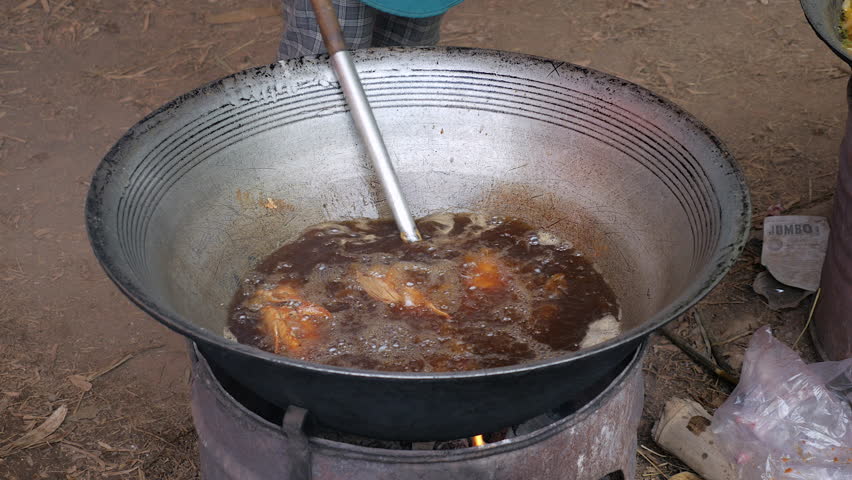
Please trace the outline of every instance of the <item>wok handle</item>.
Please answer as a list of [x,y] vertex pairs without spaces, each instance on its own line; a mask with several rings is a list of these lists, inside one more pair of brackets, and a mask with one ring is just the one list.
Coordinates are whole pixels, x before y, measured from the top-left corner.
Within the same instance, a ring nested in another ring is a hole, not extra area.
[[315,13],[322,37],[329,54],[333,56],[336,53],[345,49],[345,42],[339,22],[336,9],[334,7],[331,0],[311,0],[312,5]]
[[350,113],[380,180],[386,200],[389,205],[403,241],[408,243],[420,241],[422,238],[411,214],[404,197],[389,154],[374,116],[350,52],[345,49],[345,43],[336,12],[331,0],[311,0],[326,47],[330,55],[330,61],[338,79],[345,98],[350,108]]

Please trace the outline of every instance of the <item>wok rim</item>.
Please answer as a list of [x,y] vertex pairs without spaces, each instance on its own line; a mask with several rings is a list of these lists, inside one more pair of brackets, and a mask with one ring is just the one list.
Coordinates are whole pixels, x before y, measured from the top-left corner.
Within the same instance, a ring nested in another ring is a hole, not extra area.
[[844,47],[837,34],[837,29],[839,26],[839,15],[837,18],[837,23],[834,27],[824,22],[823,13],[823,7],[832,0],[800,0],[800,5],[808,23],[816,34],[832,51],[836,55],[848,64],[852,65],[852,53]]
[[733,232],[734,243],[720,247],[716,250],[729,253],[715,256],[720,260],[711,269],[710,274],[692,297],[654,315],[626,333],[587,349],[583,349],[553,358],[496,368],[456,372],[392,372],[333,366],[289,358],[230,340],[190,321],[180,314],[163,310],[145,294],[143,289],[118,266],[107,253],[103,235],[104,228],[99,214],[102,209],[100,192],[109,182],[109,171],[120,164],[122,148],[144,132],[147,123],[159,115],[166,113],[194,97],[216,89],[225,81],[256,72],[278,68],[289,62],[300,62],[307,58],[317,62],[329,60],[327,54],[314,55],[268,65],[252,67],[212,81],[175,98],[150,113],[127,130],[105,155],[94,171],[85,204],[86,227],[91,247],[101,267],[119,290],[144,312],[170,329],[194,341],[283,367],[295,368],[325,375],[337,375],[375,380],[420,381],[452,381],[522,375],[544,369],[557,368],[580,359],[591,357],[618,346],[639,341],[681,315],[704,298],[721,281],[738,259],[746,244],[751,227],[751,198],[743,171],[722,141],[703,123],[676,104],[646,88],[622,78],[590,68],[538,56],[497,50],[462,47],[392,47],[358,50],[355,56],[356,64],[360,56],[380,57],[383,51],[464,54],[516,61],[552,64],[559,62],[562,66],[594,77],[596,81],[617,81],[633,89],[635,93],[669,111],[696,132],[703,134],[718,151],[726,175],[735,177],[742,203],[737,230]]

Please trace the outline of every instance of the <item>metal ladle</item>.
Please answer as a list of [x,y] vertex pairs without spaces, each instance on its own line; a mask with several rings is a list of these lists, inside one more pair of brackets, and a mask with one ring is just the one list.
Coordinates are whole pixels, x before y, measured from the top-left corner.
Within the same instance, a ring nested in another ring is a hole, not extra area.
[[422,239],[405,201],[389,155],[365,93],[351,55],[347,49],[335,9],[330,0],[311,0],[324,42],[330,56],[330,61],[338,79],[357,129],[366,147],[379,178],[386,199],[390,205],[395,222],[404,242],[416,242]]

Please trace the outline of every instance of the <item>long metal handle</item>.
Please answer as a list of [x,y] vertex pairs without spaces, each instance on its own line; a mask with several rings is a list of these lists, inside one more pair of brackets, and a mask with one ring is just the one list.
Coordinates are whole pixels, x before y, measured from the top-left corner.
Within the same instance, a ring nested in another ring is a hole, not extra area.
[[390,157],[375,119],[350,53],[346,50],[336,12],[330,0],[311,0],[326,47],[331,56],[331,63],[339,81],[357,129],[366,147],[382,186],[384,194],[391,208],[394,219],[404,241],[415,242],[422,239],[405,201],[394,169]]

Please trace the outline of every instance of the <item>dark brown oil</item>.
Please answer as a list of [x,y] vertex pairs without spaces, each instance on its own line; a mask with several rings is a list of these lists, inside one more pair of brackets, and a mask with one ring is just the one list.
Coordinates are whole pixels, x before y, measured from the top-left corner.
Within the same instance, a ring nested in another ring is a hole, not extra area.
[[[518,219],[467,214],[441,214],[417,220],[424,241],[412,244],[402,242],[394,223],[386,220],[358,220],[323,224],[307,229],[300,237],[269,256],[244,280],[232,303],[228,328],[238,341],[274,352],[276,344],[262,320],[256,292],[285,284],[300,296],[261,304],[291,312],[306,306],[328,312],[321,315],[295,313],[298,344],[279,346],[278,354],[325,364],[383,371],[453,371],[497,367],[557,356],[580,348],[590,324],[607,316],[618,318],[618,305],[611,289],[590,262],[567,242],[561,242]],[[428,300],[429,308],[410,300],[394,302],[371,295],[368,286],[380,280],[393,294],[398,286],[421,300]],[[497,268],[483,273],[488,264]]]

